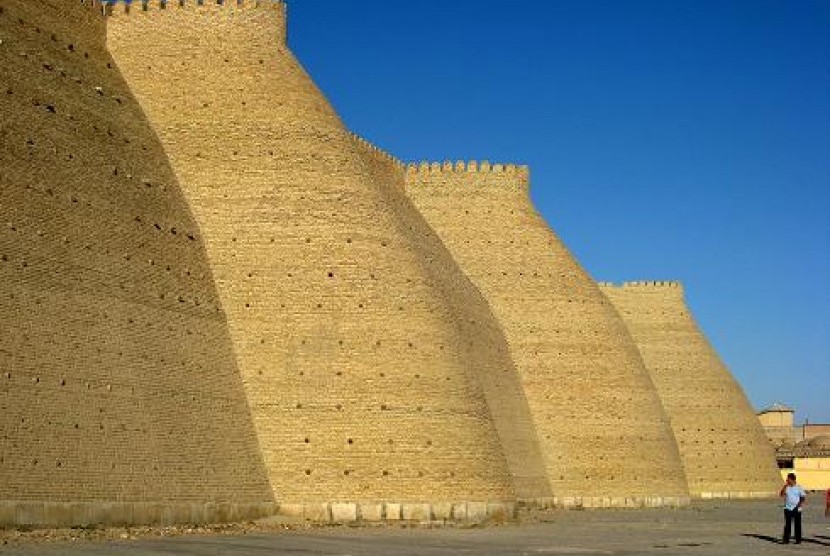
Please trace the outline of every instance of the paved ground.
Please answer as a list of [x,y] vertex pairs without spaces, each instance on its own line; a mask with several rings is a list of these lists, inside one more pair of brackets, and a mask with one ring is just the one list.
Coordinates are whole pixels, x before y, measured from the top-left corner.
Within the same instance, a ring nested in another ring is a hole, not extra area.
[[300,556],[376,556],[407,555],[430,556],[466,555],[506,556],[539,555],[620,555],[749,556],[772,554],[830,554],[830,522],[823,514],[823,508],[809,507],[805,513],[805,539],[801,545],[783,545],[778,542],[782,527],[781,511],[774,501],[697,503],[693,508],[680,510],[637,510],[559,511],[524,515],[521,523],[482,527],[404,527],[400,525],[377,527],[325,527],[312,529],[264,531],[262,527],[251,529],[245,534],[197,535],[117,541],[92,542],[80,540],[72,542],[21,544],[14,540],[0,548],[1,554],[61,556],[101,555],[148,556],[176,555],[233,556],[283,555]]

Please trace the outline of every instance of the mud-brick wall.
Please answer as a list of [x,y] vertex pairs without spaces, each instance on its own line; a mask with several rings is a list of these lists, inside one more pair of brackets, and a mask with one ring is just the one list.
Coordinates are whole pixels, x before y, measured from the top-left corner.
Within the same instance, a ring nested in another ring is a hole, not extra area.
[[[407,230],[418,230],[411,235],[422,252],[431,255],[426,269],[448,294],[447,301],[457,316],[457,321],[464,330],[464,334],[477,340],[467,344],[468,349],[464,356],[477,373],[506,458],[517,497],[528,502],[549,500],[552,496],[536,431],[525,396],[502,329],[487,302],[478,290],[460,270],[447,249],[404,194],[406,165],[356,135],[352,137],[366,163],[372,177],[381,186],[391,188],[388,195],[401,205],[401,226]],[[491,349],[480,349],[487,345]]]
[[603,284],[601,289],[625,321],[640,351],[670,420],[678,443],[690,490],[694,496],[717,497],[746,497],[773,494],[777,489],[780,479],[771,445],[740,386],[733,378],[699,328],[685,302],[682,285],[677,282],[631,282],[623,285]]
[[[271,482],[287,507],[340,501],[354,503],[512,500],[514,489],[477,374],[466,355],[475,348],[489,355],[497,348],[468,333],[454,302],[443,280],[461,280],[460,274],[439,277],[429,266],[443,253],[423,253],[419,236],[431,232],[403,214],[412,210],[400,193],[376,180],[340,120],[283,43],[284,11],[269,3],[236,5],[228,3],[114,14],[108,21],[108,46],[160,137],[202,229],[244,379]],[[154,44],[153,56],[144,56],[143,44]]]
[[0,13],[0,267],[0,523],[80,524],[98,522],[204,521],[258,515],[273,507],[273,496],[268,485],[224,319],[199,231],[159,142],[104,47],[105,29],[101,6],[75,0],[40,2],[1,0]]
[[607,498],[642,500],[665,497],[664,503],[673,504],[688,495],[679,457],[667,419],[635,347],[622,321],[595,285],[532,207],[528,194],[528,173],[526,167],[463,163],[409,165],[406,178],[406,192],[489,303],[505,332],[535,423],[553,493],[557,498],[582,497],[590,504],[605,504]]

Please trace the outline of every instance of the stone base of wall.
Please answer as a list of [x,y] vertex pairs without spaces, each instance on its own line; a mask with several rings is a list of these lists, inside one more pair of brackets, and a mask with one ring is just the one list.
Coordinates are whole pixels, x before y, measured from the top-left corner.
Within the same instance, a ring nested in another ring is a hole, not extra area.
[[453,521],[477,523],[489,520],[504,521],[514,519],[517,514],[517,504],[513,502],[414,502],[407,503],[385,502],[324,502],[322,503],[303,503],[281,504],[278,511],[282,515],[303,518],[307,520],[317,522],[338,523],[364,521],[385,521],[389,522],[406,521],[424,523]]
[[707,492],[693,493],[693,497],[701,499],[743,499],[766,498],[773,498],[778,497],[778,492],[772,491],[750,491],[748,492]]
[[250,520],[276,514],[280,505],[276,503],[244,504],[228,503],[99,502],[75,502],[0,501],[0,525],[11,526],[28,526],[65,527],[91,525],[158,525],[218,523]]
[[534,499],[521,501],[520,505],[524,507],[543,509],[591,509],[614,508],[676,508],[687,507],[691,505],[691,497],[663,496],[639,497],[591,497],[565,496]]

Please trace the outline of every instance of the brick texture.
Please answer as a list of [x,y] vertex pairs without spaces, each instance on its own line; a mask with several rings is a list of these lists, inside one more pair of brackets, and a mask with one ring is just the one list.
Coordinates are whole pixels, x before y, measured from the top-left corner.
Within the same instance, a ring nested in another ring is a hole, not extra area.
[[[0,506],[20,510],[9,521],[75,523],[91,520],[155,521],[219,519],[222,515],[252,516],[273,502],[224,317],[200,234],[161,146],[105,48],[105,20],[89,2],[2,0],[0,4],[0,146],[0,452]],[[154,503],[179,510],[156,511]],[[96,513],[103,506],[114,510],[103,516]]]
[[[413,238],[430,262],[427,267],[436,282],[441,284],[447,300],[459,316],[457,321],[466,336],[477,339],[464,354],[465,359],[475,368],[502,445],[518,498],[527,501],[552,496],[533,420],[503,333],[488,304],[479,291],[460,270],[447,249],[407,198],[398,199],[405,210],[399,211],[403,226],[419,232]],[[399,198],[405,188],[405,175],[402,163],[359,137],[352,134],[352,139],[367,165],[370,175],[376,182],[391,188],[390,195]]]
[[0,143],[0,523],[77,524],[237,520],[276,511],[321,521],[483,519],[514,515],[517,500],[562,508],[685,506],[690,491],[700,497],[765,495],[777,485],[774,458],[747,401],[689,316],[677,283],[597,287],[535,211],[529,199],[527,167],[472,163],[407,165],[350,133],[286,46],[285,4],[267,1],[168,1],[109,6],[87,0],[0,0]]
[[599,290],[533,208],[528,195],[527,168],[476,163],[409,165],[406,174],[406,192],[473,282],[479,287],[502,325],[535,423],[553,493],[558,497],[681,497],[688,494],[674,437],[650,379],[623,322]]
[[780,479],[772,448],[741,388],[734,380],[698,327],[684,300],[683,288],[679,282],[632,282],[619,286],[603,283],[602,290],[615,306],[626,323],[639,349],[672,425],[679,447],[691,494],[695,496],[718,497],[751,497],[760,494],[773,494],[779,487]]
[[401,188],[379,178],[327,102],[284,44],[285,18],[282,4],[227,3],[116,13],[108,20],[108,47],[159,135],[204,235],[271,482],[279,498],[289,504],[465,501],[513,500],[515,490],[479,375],[510,371],[505,342],[485,305],[449,257],[406,199]]

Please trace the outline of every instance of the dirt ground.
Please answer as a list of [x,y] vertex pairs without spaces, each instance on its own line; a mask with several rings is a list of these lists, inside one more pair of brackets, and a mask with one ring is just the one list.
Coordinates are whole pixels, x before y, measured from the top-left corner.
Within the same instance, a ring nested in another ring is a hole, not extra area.
[[0,531],[0,553],[31,556],[35,555],[66,556],[122,554],[130,556],[203,555],[243,556],[269,554],[314,556],[343,555],[489,555],[578,554],[628,555],[645,554],[713,556],[750,556],[795,552],[830,555],[830,519],[824,517],[823,501],[807,507],[804,517],[804,543],[780,545],[783,516],[778,500],[754,500],[750,501],[701,501],[686,509],[589,510],[522,511],[517,521],[472,526],[440,523],[419,524],[315,525],[289,519],[275,518],[249,523],[206,526],[48,529],[30,531],[10,530]]

